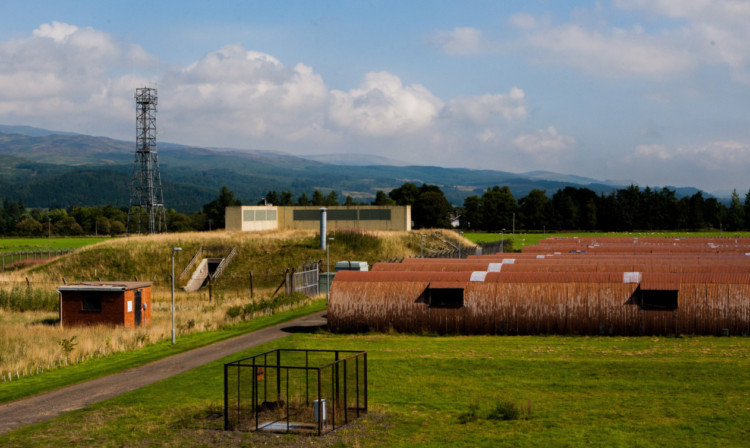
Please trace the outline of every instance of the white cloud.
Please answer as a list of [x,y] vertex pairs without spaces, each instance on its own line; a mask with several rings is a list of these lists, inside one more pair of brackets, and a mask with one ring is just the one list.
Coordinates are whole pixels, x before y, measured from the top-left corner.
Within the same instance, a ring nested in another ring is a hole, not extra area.
[[[137,46],[120,44],[109,34],[89,28],[82,28],[59,22],[42,25],[26,38],[0,42],[0,113],[12,121],[50,127],[103,134],[111,133],[120,123],[117,119],[132,118],[132,106],[127,109],[112,107],[125,104],[117,100],[125,95],[132,99],[132,89],[119,81],[124,78],[143,84],[147,82],[147,77],[118,74],[132,67],[142,68],[154,63],[155,59]],[[92,123],[98,123],[99,129],[92,128]]]
[[168,118],[168,125],[183,136],[204,144],[230,136],[237,146],[241,140],[247,142],[257,139],[278,139],[282,141],[295,141],[316,136],[320,138],[324,121],[324,109],[329,97],[328,90],[320,76],[305,64],[298,64],[294,67],[287,67],[271,55],[245,49],[239,45],[230,45],[213,52],[185,68],[171,71],[166,74],[162,87],[164,98],[163,112]]
[[78,27],[64,23],[54,21],[50,24],[43,24],[37,29],[32,32],[33,37],[47,37],[52,39],[57,42],[62,42],[79,30]]
[[656,158],[662,160],[670,159],[674,156],[670,152],[665,145],[657,144],[652,145],[641,145],[637,146],[635,150],[635,154],[637,157],[650,158]]
[[482,34],[479,30],[469,27],[457,27],[450,31],[437,31],[429,40],[448,54],[455,55],[469,55],[478,53],[482,51]]
[[525,93],[517,87],[513,87],[508,94],[487,94],[469,97],[457,98],[450,100],[447,104],[443,113],[444,116],[461,120],[470,121],[478,124],[482,124],[486,123],[495,116],[500,115],[507,120],[522,119],[526,117],[527,111],[525,99]]
[[694,58],[702,64],[725,65],[730,68],[735,79],[745,82],[750,82],[750,47],[746,44],[750,38],[750,2],[733,0],[640,0],[628,1],[616,0],[616,6],[625,9],[646,11],[651,14],[682,22],[683,26],[674,31],[662,33],[668,37],[678,39],[675,43],[689,49]]
[[538,160],[542,160],[559,157],[565,151],[570,149],[576,144],[576,140],[572,136],[560,135],[554,126],[550,126],[546,129],[541,129],[529,134],[521,135],[512,140],[516,147],[524,152],[533,156]]
[[455,28],[449,31],[437,31],[429,40],[449,55],[464,55],[513,51],[532,61],[543,64],[569,65],[594,76],[615,77],[643,77],[661,80],[705,66],[727,67],[736,81],[750,83],[750,12],[750,2],[734,0],[616,0],[615,6],[621,9],[647,13],[644,24],[636,22],[626,28],[611,26],[601,5],[594,6],[587,15],[581,8],[572,14],[572,22],[553,26],[547,16],[538,17],[524,12],[511,15],[507,22],[520,33],[517,39],[502,42],[485,40],[481,30],[474,28]]
[[587,29],[577,25],[567,25],[526,35],[526,43],[540,53],[535,53],[534,59],[538,61],[553,62],[577,67],[591,74],[615,77],[638,75],[660,78],[694,67],[694,62],[689,52],[674,46],[669,42],[660,37],[644,34],[639,27],[631,30],[613,29],[605,33]]
[[158,65],[156,57],[142,48],[121,43],[114,36],[97,30],[55,22],[41,26],[25,38],[0,42],[0,123],[22,124],[129,139],[133,137],[133,89],[146,85],[157,86],[159,95],[158,129],[160,141],[199,145],[288,151],[293,153],[372,152],[409,162],[486,168],[499,167],[499,159],[511,151],[520,156],[512,162],[517,169],[535,168],[535,162],[550,163],[554,155],[576,143],[574,138],[558,134],[554,127],[519,136],[515,130],[526,120],[529,108],[526,92],[517,86],[502,92],[442,99],[419,83],[405,83],[395,74],[384,71],[366,73],[358,87],[347,91],[330,89],[314,68],[302,63],[288,64],[271,55],[236,45],[223,46],[188,64],[166,66],[158,78],[145,75]]
[[518,13],[511,16],[509,21],[514,27],[526,30],[529,30],[537,27],[538,24],[536,19],[533,15],[526,13]]
[[346,92],[335,90],[331,91],[332,99],[329,114],[332,122],[341,127],[346,128],[360,134],[374,136],[395,135],[415,132],[425,128],[435,119],[443,106],[443,102],[421,85],[403,86],[401,80],[395,75],[385,72],[372,72],[367,74],[359,88]]
[[622,160],[627,163],[673,161],[678,160],[682,163],[693,165],[709,171],[718,171],[732,167],[743,167],[750,164],[750,144],[732,140],[718,140],[692,146],[680,146],[670,147],[661,144],[649,145],[640,145],[636,147],[632,155],[627,156]]

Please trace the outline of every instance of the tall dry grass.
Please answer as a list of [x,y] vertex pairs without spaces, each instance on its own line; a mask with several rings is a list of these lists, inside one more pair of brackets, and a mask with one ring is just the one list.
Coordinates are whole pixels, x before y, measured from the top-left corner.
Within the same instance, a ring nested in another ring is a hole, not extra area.
[[[325,252],[319,250],[317,231],[286,230],[252,233],[223,231],[141,236],[110,240],[87,247],[42,265],[0,274],[0,288],[6,295],[15,290],[16,295],[6,300],[14,305],[0,308],[0,381],[46,370],[86,359],[139,348],[171,337],[170,285],[171,247],[182,247],[183,251],[176,253],[175,272],[178,277],[200,246],[236,246],[239,252],[214,287],[211,302],[205,289],[195,293],[187,293],[181,290],[187,279],[177,280],[176,301],[176,326],[178,335],[215,329],[237,321],[227,315],[228,308],[247,305],[250,301],[250,272],[253,272],[255,301],[267,297],[282,282],[285,269],[299,266],[308,261],[325,260]],[[42,303],[45,297],[54,295],[63,278],[68,283],[100,279],[118,281],[129,280],[152,281],[152,321],[150,326],[133,329],[100,325],[96,326],[61,328],[57,323],[58,312],[40,307],[24,306],[23,293]],[[420,236],[418,232],[359,232],[363,236],[341,237],[330,246],[331,261],[348,260],[375,262],[381,260],[411,256],[419,253]],[[68,357],[60,343],[70,339],[75,345]],[[425,248],[442,249],[439,243],[425,241]],[[446,237],[457,237],[456,232],[447,232]]]
[[[130,330],[121,326],[99,325],[80,327],[60,327],[57,312],[41,311],[18,312],[0,308],[0,381],[14,380],[19,376],[34,374],[96,357],[106,356],[115,352],[135,350],[145,346],[171,337],[171,296],[169,290],[154,290],[152,305],[152,320],[150,325]],[[217,297],[209,303],[206,292],[195,293],[176,292],[175,323],[177,336],[221,328],[236,321],[227,316],[227,310],[232,307],[245,305],[251,302],[250,297],[231,296]],[[67,355],[61,344],[62,340],[71,340],[76,345]],[[270,293],[266,289],[252,300],[259,300]]]

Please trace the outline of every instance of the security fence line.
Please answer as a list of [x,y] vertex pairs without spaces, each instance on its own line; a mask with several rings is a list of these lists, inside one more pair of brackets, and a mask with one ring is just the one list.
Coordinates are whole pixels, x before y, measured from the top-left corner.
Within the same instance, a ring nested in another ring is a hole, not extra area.
[[59,249],[55,250],[49,249],[48,250],[30,251],[8,252],[0,253],[0,272],[2,272],[9,268],[25,264],[29,262],[46,260],[74,252],[74,250],[70,249]]

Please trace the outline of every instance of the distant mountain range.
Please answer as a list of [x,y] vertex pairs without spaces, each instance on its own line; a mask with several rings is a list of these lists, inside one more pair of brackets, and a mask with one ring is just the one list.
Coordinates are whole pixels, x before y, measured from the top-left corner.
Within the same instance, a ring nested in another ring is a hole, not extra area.
[[[226,185],[245,204],[255,203],[270,190],[293,192],[296,196],[319,189],[326,195],[333,188],[343,199],[347,194],[360,201],[370,201],[378,190],[388,191],[407,182],[437,184],[452,204],[461,205],[466,196],[482,194],[485,189],[494,185],[507,185],[518,200],[533,189],[544,189],[549,195],[566,186],[583,187],[605,194],[629,184],[543,171],[516,174],[502,171],[426,166],[412,166],[376,156],[337,154],[302,157],[268,151],[203,148],[159,142],[159,160],[166,206],[184,212],[193,212],[216,197],[222,185]],[[0,125],[0,199],[23,200],[28,207],[69,207],[79,205],[128,205],[134,157],[134,142],[29,127]],[[670,188],[676,190],[678,197],[695,194],[698,188]]]

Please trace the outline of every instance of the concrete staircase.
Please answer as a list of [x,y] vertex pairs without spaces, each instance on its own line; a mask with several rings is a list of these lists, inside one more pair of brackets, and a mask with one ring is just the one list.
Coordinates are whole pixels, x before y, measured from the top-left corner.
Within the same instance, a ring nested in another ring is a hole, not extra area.
[[[196,267],[186,285],[183,289],[188,292],[195,292],[202,288],[209,280],[216,281],[222,274],[237,252],[237,247],[220,247],[200,247],[190,262],[180,276],[182,279],[195,265]],[[214,253],[218,251],[227,253],[223,258],[208,258],[210,257],[202,258],[205,254]]]

